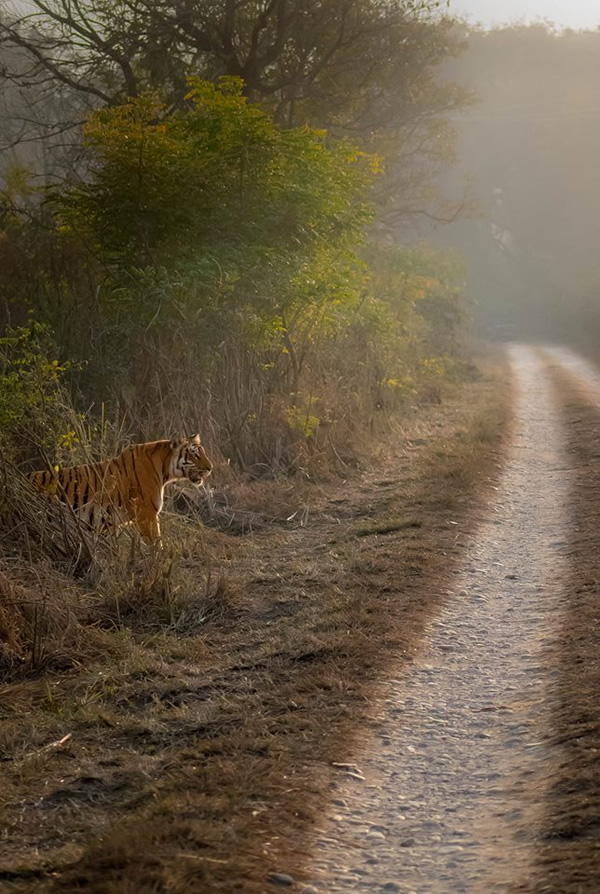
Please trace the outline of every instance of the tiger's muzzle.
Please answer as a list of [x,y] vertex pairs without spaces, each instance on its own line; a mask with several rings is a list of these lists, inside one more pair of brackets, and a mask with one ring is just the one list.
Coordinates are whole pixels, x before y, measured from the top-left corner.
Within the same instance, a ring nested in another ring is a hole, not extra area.
[[211,473],[212,469],[205,469],[201,470],[195,467],[189,470],[188,475],[189,480],[194,484],[201,484]]

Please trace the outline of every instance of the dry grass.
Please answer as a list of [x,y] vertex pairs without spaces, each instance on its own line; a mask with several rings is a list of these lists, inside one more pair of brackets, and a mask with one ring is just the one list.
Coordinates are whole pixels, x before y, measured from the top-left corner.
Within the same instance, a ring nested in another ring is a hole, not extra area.
[[0,561],[0,681],[23,678],[53,670],[64,670],[87,664],[101,658],[111,657],[115,650],[110,638],[90,620],[95,615],[94,598],[53,566],[48,560],[40,559],[31,565],[14,556]]
[[37,491],[12,463],[4,459],[0,464],[0,532],[4,552],[20,548],[31,564],[40,557],[48,558],[69,575],[80,575],[92,573],[95,568],[103,565],[114,550],[114,544],[108,539],[95,536],[80,521],[70,506],[61,504],[54,500],[49,500]]
[[109,570],[102,597],[94,596],[94,624],[120,648],[69,672],[13,682],[2,692],[3,818],[7,828],[0,880],[8,892],[77,891],[147,894],[151,892],[234,892],[265,894],[269,871],[284,870],[301,879],[309,825],[334,782],[331,763],[347,757],[352,739],[368,721],[369,697],[392,661],[398,674],[417,648],[424,626],[443,600],[444,585],[462,548],[459,535],[475,524],[477,500],[495,474],[506,409],[504,382],[481,379],[457,390],[452,400],[409,417],[374,463],[320,487],[305,484],[300,492],[265,481],[240,499],[246,511],[262,515],[263,525],[249,536],[236,537],[167,515],[164,526],[170,547],[115,594],[109,592],[115,574]]

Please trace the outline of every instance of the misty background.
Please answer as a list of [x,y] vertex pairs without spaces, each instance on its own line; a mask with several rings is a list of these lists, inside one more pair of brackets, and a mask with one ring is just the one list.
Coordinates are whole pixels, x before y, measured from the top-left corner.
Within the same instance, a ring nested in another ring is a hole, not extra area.
[[511,24],[529,24],[543,22],[560,29],[569,28],[579,30],[595,30],[600,23],[600,14],[595,0],[573,0],[569,2],[562,0],[505,0],[500,4],[492,0],[451,0],[450,7],[451,13],[458,18],[463,18],[484,28],[489,28]]
[[476,317],[483,331],[507,323],[525,338],[597,339],[599,333],[600,277],[598,242],[600,235],[600,83],[600,31],[557,31],[545,24],[467,31],[465,53],[448,68],[448,75],[477,94],[473,107],[451,119],[457,133],[455,170],[445,178],[444,186],[456,190],[461,176],[469,180],[474,216],[451,224],[435,236],[438,241],[455,245],[468,263],[468,294],[476,304]]

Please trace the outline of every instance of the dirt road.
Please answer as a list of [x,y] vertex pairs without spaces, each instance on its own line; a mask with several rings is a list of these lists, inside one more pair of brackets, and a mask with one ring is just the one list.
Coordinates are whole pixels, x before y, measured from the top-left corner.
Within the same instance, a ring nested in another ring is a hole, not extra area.
[[[600,400],[600,373],[584,361],[564,349],[542,352],[515,345],[509,352],[516,393],[514,421],[504,473],[486,519],[466,550],[462,566],[444,610],[426,634],[420,655],[403,679],[389,681],[381,693],[372,734],[347,766],[339,765],[339,783],[326,820],[316,834],[309,892],[367,891],[436,894],[465,891],[483,894],[529,889],[536,871],[538,845],[543,828],[546,797],[560,758],[551,734],[551,706],[559,669],[551,656],[559,634],[568,592],[567,558],[570,520],[567,514],[575,470],[568,458],[562,408],[553,388],[552,373],[575,381],[577,387]],[[598,880],[582,877],[580,891],[592,891]]]

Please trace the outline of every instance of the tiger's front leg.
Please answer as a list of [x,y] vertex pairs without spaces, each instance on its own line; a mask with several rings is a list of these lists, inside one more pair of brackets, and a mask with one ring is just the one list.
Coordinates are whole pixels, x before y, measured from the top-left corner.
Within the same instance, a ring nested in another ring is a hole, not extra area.
[[156,545],[160,545],[161,535],[158,513],[153,505],[143,504],[139,504],[135,506],[135,523],[140,533],[145,540]]

